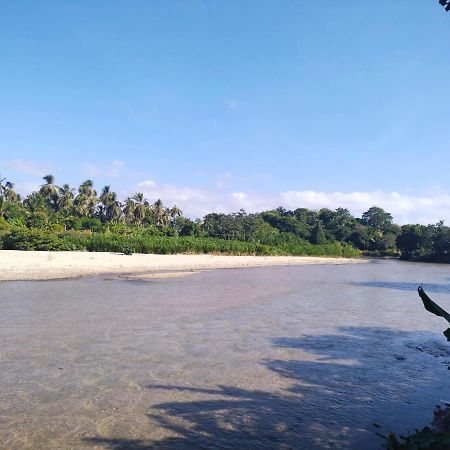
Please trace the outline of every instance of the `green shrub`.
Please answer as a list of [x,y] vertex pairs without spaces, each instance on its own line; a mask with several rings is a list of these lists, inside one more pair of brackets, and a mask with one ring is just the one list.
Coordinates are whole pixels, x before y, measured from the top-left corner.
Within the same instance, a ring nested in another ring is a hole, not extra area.
[[114,252],[128,254],[136,253],[157,254],[197,253],[208,254],[251,255],[282,255],[315,256],[329,256],[350,257],[359,256],[360,252],[348,244],[332,243],[314,245],[295,236],[284,232],[286,240],[281,239],[276,245],[269,245],[265,243],[188,236],[157,236],[147,233],[146,228],[135,229],[132,234],[109,233],[93,233],[89,231],[73,230],[57,233],[45,230],[18,228],[0,232],[0,246],[6,249],[25,250],[87,250],[93,252]]
[[80,230],[89,230],[93,232],[101,232],[104,230],[104,226],[100,220],[96,218],[84,217],[71,217],[65,221],[67,229]]
[[61,224],[57,223],[50,225],[50,230],[58,233],[59,232],[63,232],[64,230],[64,226]]
[[47,231],[36,229],[14,229],[2,237],[2,245],[4,249],[11,250],[39,250],[43,251],[46,250],[51,251],[70,250],[74,249],[62,239],[61,239],[53,233]]
[[26,218],[25,223],[28,228],[35,228],[44,229],[47,227],[48,223],[48,217],[46,213],[39,211],[38,211],[31,214]]

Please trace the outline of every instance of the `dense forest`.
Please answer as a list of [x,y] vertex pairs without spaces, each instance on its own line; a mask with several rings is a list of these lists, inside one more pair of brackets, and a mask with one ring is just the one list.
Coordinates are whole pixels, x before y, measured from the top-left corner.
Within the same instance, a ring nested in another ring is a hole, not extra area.
[[158,199],[152,204],[140,192],[122,202],[108,185],[97,193],[91,180],[86,180],[76,190],[65,184],[61,186],[56,185],[53,175],[46,175],[39,190],[22,199],[14,190],[14,183],[0,176],[0,248],[24,250],[69,250],[112,251],[126,253],[222,253],[235,254],[355,256],[362,254],[377,256],[399,256],[406,259],[430,261],[450,262],[450,230],[442,221],[433,225],[396,225],[391,214],[376,206],[371,207],[359,218],[353,216],[345,208],[312,210],[301,208],[286,211],[283,207],[249,215],[243,210],[230,214],[211,213],[194,221],[185,217],[177,206],[167,207]]

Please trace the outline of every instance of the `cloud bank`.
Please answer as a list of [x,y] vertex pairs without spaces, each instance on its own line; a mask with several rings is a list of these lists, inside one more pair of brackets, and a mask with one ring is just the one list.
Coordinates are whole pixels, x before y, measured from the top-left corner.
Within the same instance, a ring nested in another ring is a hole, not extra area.
[[360,217],[364,211],[375,205],[383,208],[394,216],[395,221],[400,224],[413,223],[420,223],[424,224],[435,223],[442,219],[450,222],[450,195],[445,193],[439,193],[426,196],[417,196],[379,190],[368,192],[325,192],[309,190],[280,192],[263,196],[255,193],[237,192],[224,192],[220,190],[210,190],[192,187],[183,187],[167,184],[158,184],[152,180],[147,180],[137,184],[136,190],[142,191],[151,202],[159,198],[168,205],[175,204],[180,207],[186,216],[193,218],[201,217],[210,212],[219,212],[228,213],[237,211],[242,208],[251,213],[271,209],[282,206],[288,209],[295,209],[301,207],[312,209],[326,208],[333,209],[340,207],[346,208],[354,215]]

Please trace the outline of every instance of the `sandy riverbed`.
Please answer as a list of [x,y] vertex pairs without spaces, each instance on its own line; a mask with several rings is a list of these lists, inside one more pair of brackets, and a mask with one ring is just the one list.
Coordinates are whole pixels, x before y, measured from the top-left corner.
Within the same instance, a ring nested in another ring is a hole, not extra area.
[[362,260],[348,258],[272,256],[234,256],[212,255],[164,255],[142,254],[125,255],[121,254],[101,252],[92,253],[88,252],[33,252],[1,250],[0,255],[0,281],[15,280],[38,280],[68,278],[81,276],[114,274],[119,275],[139,275],[164,271],[193,271],[223,268],[236,268],[281,265],[336,264],[342,264],[362,262]]

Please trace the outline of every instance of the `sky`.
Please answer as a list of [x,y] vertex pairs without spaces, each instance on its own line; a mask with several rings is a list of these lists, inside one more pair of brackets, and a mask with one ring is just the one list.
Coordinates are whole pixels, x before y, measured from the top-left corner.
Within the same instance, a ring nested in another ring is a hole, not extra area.
[[442,219],[450,224],[450,128],[448,124],[450,101],[450,17],[436,0],[344,0],[211,0],[129,0],[25,0],[3,3],[0,18],[0,173],[15,183],[22,195],[39,187],[45,174],[54,174],[57,183],[77,186],[86,179],[93,179],[97,190],[108,184],[122,197],[142,191],[152,203],[159,197],[168,205],[177,204],[188,217],[201,217],[210,211],[231,212],[243,208],[250,212],[277,207],[347,208],[357,216],[374,204],[391,212],[398,223],[434,223]]

